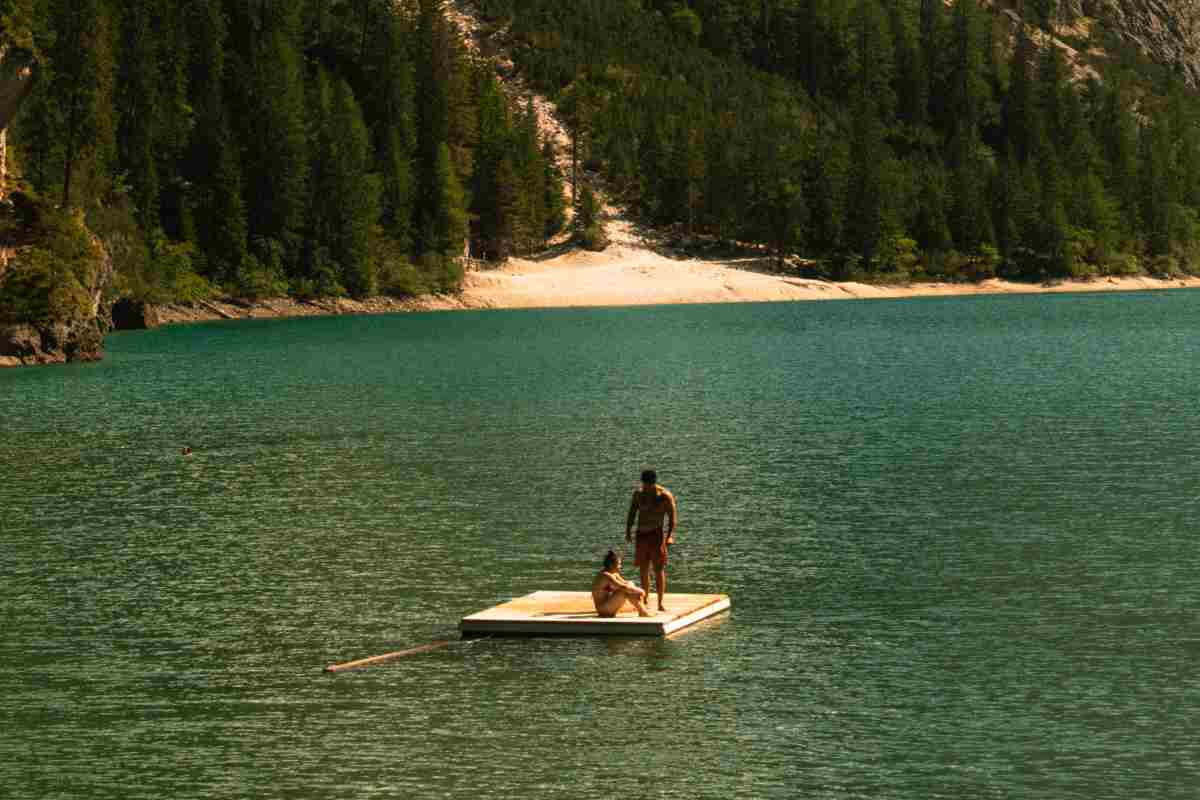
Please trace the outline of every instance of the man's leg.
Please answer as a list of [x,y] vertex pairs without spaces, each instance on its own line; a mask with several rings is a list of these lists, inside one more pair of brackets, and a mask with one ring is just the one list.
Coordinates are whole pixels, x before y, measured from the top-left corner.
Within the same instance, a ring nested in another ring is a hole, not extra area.
[[666,592],[666,567],[658,562],[655,566],[655,572],[656,586],[658,594],[658,608],[660,611],[665,610],[664,604],[664,600]]
[[647,603],[650,597],[651,589],[650,577],[651,575],[651,562],[647,560],[638,565],[640,574],[641,588],[644,590]]

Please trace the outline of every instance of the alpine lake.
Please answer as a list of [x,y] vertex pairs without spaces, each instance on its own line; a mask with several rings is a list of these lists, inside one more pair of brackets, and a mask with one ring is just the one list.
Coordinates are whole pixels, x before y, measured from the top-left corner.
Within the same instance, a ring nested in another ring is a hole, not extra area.
[[[200,324],[110,335],[103,363],[0,371],[0,719],[0,794],[14,798],[581,798],[614,794],[636,798],[1194,798],[1200,783],[1200,428],[1200,292],[1163,292],[412,314]],[[672,638],[457,638],[460,617],[538,589],[586,590],[608,547],[621,548],[630,494],[647,465],[679,499],[669,590],[731,595],[733,612]],[[452,645],[353,671],[326,675],[325,665],[448,640]]]

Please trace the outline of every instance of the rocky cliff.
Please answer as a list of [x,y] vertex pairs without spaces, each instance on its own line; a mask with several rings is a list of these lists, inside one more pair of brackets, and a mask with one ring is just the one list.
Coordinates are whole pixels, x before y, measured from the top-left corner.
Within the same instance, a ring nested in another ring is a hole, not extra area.
[[1200,87],[1200,0],[1100,0],[1094,3],[1084,3],[1082,10],[1104,18],[1109,26],[1122,38],[1134,43],[1147,55],[1156,61],[1174,67],[1191,87]]
[[0,45],[0,200],[7,194],[7,127],[32,86],[34,78],[34,64],[32,56],[24,50],[5,45]]
[[0,43],[0,367],[98,360],[103,354],[103,337],[111,323],[111,302],[108,296],[116,273],[104,244],[86,228],[82,214],[48,213],[19,192],[8,193],[7,128],[36,81],[35,59],[28,49]]
[[[31,230],[29,242],[16,242],[7,261],[0,263],[0,367],[99,360],[103,353],[103,338],[110,326],[111,314],[110,291],[114,281],[114,266],[103,243],[85,227],[81,213],[52,215],[51,219],[23,220],[20,226],[5,225],[5,229]],[[0,201],[0,221],[12,214],[21,215],[21,196]]]

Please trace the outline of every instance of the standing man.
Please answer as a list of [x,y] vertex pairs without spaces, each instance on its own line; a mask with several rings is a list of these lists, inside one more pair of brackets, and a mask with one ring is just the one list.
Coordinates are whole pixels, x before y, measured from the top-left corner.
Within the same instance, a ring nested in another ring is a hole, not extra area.
[[[665,488],[657,484],[657,476],[655,470],[649,469],[641,473],[642,486],[634,491],[628,513],[625,537],[627,542],[631,540],[633,524],[637,521],[637,535],[635,562],[640,572],[642,588],[649,594],[649,583],[650,569],[653,564],[658,597],[658,610],[663,612],[666,589],[666,567],[668,560],[668,545],[674,544],[674,532],[677,520],[676,504],[673,495]],[[668,518],[668,527],[664,534],[664,517]]]

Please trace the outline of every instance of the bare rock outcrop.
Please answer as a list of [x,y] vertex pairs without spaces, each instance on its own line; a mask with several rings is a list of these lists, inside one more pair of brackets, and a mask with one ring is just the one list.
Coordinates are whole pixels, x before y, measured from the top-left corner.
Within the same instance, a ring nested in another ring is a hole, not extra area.
[[[40,289],[31,290],[27,287],[39,285],[37,281],[27,282],[26,300],[30,290],[39,296],[32,301],[43,310],[24,317],[0,314],[0,367],[100,360],[103,355],[104,334],[110,329],[111,311],[110,288],[114,280],[114,268],[111,257],[101,241],[84,226],[82,214],[76,214],[70,224],[77,226],[78,233],[87,238],[91,255],[70,276],[55,284],[44,283]],[[37,276],[37,267],[22,264],[21,259],[33,250],[26,246],[0,272],[0,286],[28,267],[31,275]]]
[[1108,19],[1113,30],[1123,38],[1134,43],[1147,55],[1157,61],[1173,66],[1191,87],[1200,87],[1200,0],[1097,0],[1095,13]]
[[0,45],[0,200],[5,196],[7,184],[7,128],[23,100],[31,89],[35,75],[33,58],[26,50]]

